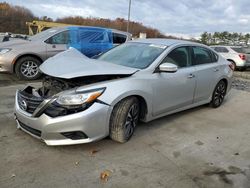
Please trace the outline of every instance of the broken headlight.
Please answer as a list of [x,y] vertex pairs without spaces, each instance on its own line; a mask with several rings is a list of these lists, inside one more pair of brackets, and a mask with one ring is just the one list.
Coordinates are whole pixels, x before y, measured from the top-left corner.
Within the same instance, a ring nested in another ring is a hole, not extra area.
[[63,94],[58,97],[56,101],[59,104],[63,106],[70,106],[81,105],[85,103],[90,103],[97,99],[100,95],[104,92],[105,88],[99,88],[101,89],[96,89],[83,92],[74,94],[67,94],[63,95]]

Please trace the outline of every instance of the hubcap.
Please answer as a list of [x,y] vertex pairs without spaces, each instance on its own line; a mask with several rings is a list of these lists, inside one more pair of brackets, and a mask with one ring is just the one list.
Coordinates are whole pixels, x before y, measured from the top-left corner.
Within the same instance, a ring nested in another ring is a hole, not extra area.
[[125,136],[126,138],[130,138],[132,135],[134,131],[136,125],[138,121],[139,115],[139,108],[138,104],[133,104],[130,108],[128,112],[125,124]]
[[215,91],[214,98],[214,102],[216,106],[220,105],[222,103],[225,96],[226,91],[226,87],[224,83],[220,83],[217,87]]
[[22,63],[21,68],[21,73],[26,77],[32,78],[33,77],[37,75],[38,73],[38,67],[37,63],[36,63],[32,61],[24,61],[26,62]]

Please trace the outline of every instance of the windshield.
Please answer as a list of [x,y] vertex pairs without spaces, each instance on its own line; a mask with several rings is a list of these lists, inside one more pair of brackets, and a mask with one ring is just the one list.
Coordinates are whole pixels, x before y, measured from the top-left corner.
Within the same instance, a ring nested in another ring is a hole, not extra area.
[[27,39],[31,40],[35,40],[44,39],[44,40],[51,36],[59,31],[59,29],[57,28],[52,28],[48,29],[32,36]]
[[111,63],[125,66],[135,68],[143,69],[149,66],[166,48],[167,47],[163,45],[159,45],[143,43],[129,42],[116,47],[105,53],[97,59],[102,60]]

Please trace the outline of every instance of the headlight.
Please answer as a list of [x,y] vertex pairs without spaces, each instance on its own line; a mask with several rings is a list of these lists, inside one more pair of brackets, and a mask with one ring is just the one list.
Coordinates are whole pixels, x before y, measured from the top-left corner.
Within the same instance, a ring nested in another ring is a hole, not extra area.
[[70,94],[60,95],[56,101],[59,104],[64,106],[64,105],[68,106],[69,105],[81,105],[85,103],[90,103],[97,99],[100,95],[104,92],[105,88],[101,88],[99,89],[91,90],[79,93],[74,94]]
[[6,48],[0,48],[0,55],[3,54],[4,54],[10,51],[12,49]]

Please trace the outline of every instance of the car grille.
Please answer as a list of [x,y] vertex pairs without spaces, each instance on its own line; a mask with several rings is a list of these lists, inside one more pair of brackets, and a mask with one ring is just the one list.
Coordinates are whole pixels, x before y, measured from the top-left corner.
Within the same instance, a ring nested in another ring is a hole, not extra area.
[[18,93],[18,104],[21,109],[31,114],[35,111],[38,106],[43,102],[43,99],[32,95],[28,93],[24,92],[26,91],[21,91],[19,92]]
[[41,131],[30,127],[26,125],[19,121],[18,122],[20,126],[21,127],[32,134],[37,136],[40,137],[41,137]]

